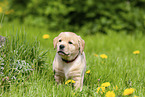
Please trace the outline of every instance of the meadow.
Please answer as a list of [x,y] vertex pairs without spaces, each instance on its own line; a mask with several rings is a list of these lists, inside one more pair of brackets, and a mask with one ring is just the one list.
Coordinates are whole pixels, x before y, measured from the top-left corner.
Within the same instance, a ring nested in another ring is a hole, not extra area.
[[[12,56],[12,59],[22,59],[22,56],[16,55],[16,50],[23,55],[27,50],[28,57],[23,58],[32,65],[36,64],[35,68],[26,74],[21,74],[17,75],[14,81],[7,81],[7,77],[0,76],[0,96],[5,97],[23,97],[21,96],[30,97],[105,97],[103,96],[112,97],[105,94],[109,91],[113,91],[113,94],[115,94],[115,97],[145,97],[145,77],[144,79],[145,71],[145,48],[144,50],[145,36],[138,33],[131,35],[124,33],[119,33],[111,32],[107,34],[108,35],[99,33],[92,35],[86,35],[78,33],[85,41],[85,51],[84,49],[86,55],[87,67],[86,71],[89,71],[85,74],[83,90],[81,91],[76,91],[70,86],[72,85],[67,85],[63,84],[58,86],[57,85],[54,80],[52,68],[52,63],[56,52],[53,47],[53,38],[57,36],[59,33],[50,32],[46,29],[41,27],[41,28],[33,26],[26,25],[4,24],[0,29],[0,35],[7,37],[9,41],[9,45],[10,49],[5,52],[8,56],[5,57],[9,60],[5,65],[4,69],[6,68],[8,74],[10,68],[7,68],[6,67],[10,64],[9,61]],[[45,53],[43,57],[43,62],[41,66],[38,66],[38,60],[42,53]],[[124,89],[133,89],[133,92],[129,91],[127,95],[124,95]],[[50,37],[47,39],[43,39],[43,34],[48,34]],[[104,86],[105,90],[102,88],[102,84],[108,82],[108,86]],[[34,61],[31,57],[32,53],[31,51],[35,51],[33,53]],[[37,41],[39,45],[35,45],[35,41]],[[138,51],[138,53],[133,53],[134,51]],[[8,76],[13,75],[12,73]],[[25,43],[27,45],[25,48]],[[19,48],[24,48],[24,49]]]

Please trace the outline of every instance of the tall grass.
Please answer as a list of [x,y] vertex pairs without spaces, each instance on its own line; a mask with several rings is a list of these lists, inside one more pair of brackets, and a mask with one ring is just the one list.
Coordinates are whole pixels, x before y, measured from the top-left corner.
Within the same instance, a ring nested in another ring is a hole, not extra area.
[[40,45],[37,39],[33,41],[27,40],[26,33],[21,33],[17,32],[16,34],[12,35],[10,36],[12,37],[7,37],[5,42],[4,46],[0,48],[0,77],[1,81],[0,86],[2,87],[1,91],[5,91],[5,90],[9,89],[11,84],[18,84],[23,82],[29,78],[29,76],[34,70],[39,69],[39,71],[45,62],[44,61],[44,60],[46,52],[42,52],[40,49]]

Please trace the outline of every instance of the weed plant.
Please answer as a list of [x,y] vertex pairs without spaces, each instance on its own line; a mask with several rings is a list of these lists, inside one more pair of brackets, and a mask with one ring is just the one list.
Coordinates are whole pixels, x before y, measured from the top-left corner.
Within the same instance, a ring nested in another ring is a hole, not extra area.
[[7,38],[3,47],[0,48],[0,80],[0,86],[4,88],[9,88],[10,84],[16,83],[18,84],[24,82],[27,78],[28,80],[29,75],[31,75],[32,71],[36,70],[41,70],[42,66],[43,68],[44,60],[46,52],[42,52],[40,49],[39,42],[38,43],[37,39],[32,42],[28,41],[26,38],[26,33],[20,33],[22,34],[16,33],[16,35],[15,36],[11,35],[13,36]]

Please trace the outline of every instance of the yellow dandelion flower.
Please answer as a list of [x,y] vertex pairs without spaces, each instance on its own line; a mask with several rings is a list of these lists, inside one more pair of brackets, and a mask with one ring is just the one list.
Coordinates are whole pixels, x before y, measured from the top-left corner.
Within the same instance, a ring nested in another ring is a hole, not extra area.
[[2,7],[0,7],[0,13],[4,12],[3,11]]
[[94,54],[94,56],[98,57],[98,54]]
[[108,82],[106,82],[100,85],[103,87],[107,87],[110,86],[110,83]]
[[133,54],[137,54],[136,55],[140,53],[140,52],[141,51],[137,50],[133,52]]
[[103,59],[107,59],[109,57],[105,54],[102,54],[99,56]]
[[116,85],[117,86],[113,87],[114,90],[118,90],[118,86]]
[[134,97],[139,97],[135,95]]
[[135,90],[134,88],[127,88],[129,89],[125,89],[123,93],[123,95],[128,95],[132,94]]
[[105,87],[98,87],[96,92],[99,93],[99,91],[102,95],[105,91]]
[[47,34],[44,34],[43,37],[43,39],[47,39],[51,37]]
[[90,70],[89,70],[85,72],[88,74],[90,74]]
[[109,91],[104,95],[107,97],[115,97],[115,93],[113,91]]
[[73,80],[67,80],[65,83],[65,84],[74,83],[76,82]]

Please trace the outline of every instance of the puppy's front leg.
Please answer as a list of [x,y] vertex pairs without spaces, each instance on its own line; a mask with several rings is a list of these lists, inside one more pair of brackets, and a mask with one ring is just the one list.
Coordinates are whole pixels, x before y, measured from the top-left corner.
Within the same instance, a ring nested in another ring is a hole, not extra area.
[[55,72],[54,77],[56,82],[59,84],[63,82],[64,82],[65,78],[63,73],[62,72],[58,72],[54,71]]
[[75,85],[74,83],[75,90],[80,89],[81,92],[82,90],[82,82],[81,84],[82,80],[81,77],[76,77],[72,78],[75,80]]

